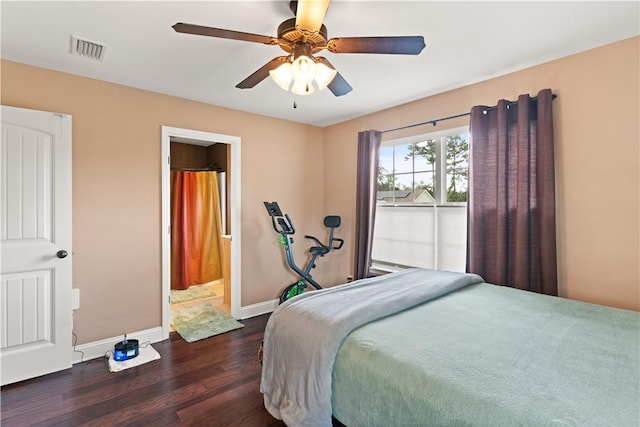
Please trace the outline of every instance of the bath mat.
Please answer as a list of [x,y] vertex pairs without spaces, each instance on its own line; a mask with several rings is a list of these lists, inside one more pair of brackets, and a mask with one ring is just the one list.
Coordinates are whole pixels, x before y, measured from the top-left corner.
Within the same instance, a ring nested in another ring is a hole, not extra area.
[[171,290],[171,304],[180,303],[193,300],[208,298],[217,296],[216,293],[205,287],[197,286],[193,286],[185,290]]
[[245,326],[229,315],[222,311],[215,308],[210,304],[204,303],[185,308],[172,308],[172,319],[171,324],[174,330],[187,342],[193,342],[207,338],[244,327]]

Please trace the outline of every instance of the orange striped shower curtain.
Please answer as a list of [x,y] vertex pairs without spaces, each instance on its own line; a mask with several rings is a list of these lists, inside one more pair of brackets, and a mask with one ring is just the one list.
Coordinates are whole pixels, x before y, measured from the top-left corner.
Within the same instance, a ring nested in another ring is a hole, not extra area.
[[181,290],[193,285],[205,283],[222,278],[221,251],[221,218],[220,205],[216,172],[203,172],[171,171],[171,289]]

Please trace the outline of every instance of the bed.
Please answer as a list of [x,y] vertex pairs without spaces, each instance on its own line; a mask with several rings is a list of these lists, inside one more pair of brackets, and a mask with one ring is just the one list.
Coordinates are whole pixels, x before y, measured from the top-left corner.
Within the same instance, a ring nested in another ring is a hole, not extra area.
[[270,318],[265,331],[261,387],[267,411],[290,426],[332,426],[332,417],[349,426],[640,426],[640,313],[542,295],[489,284],[476,275],[416,269],[400,272],[303,294],[279,306]]

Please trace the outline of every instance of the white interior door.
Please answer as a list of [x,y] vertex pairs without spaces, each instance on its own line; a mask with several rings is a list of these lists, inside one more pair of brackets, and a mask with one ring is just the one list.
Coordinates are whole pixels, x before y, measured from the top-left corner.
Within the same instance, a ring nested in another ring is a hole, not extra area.
[[3,385],[69,368],[72,364],[72,318],[71,295],[72,282],[71,197],[71,116],[53,113],[1,106],[0,196],[0,381]]

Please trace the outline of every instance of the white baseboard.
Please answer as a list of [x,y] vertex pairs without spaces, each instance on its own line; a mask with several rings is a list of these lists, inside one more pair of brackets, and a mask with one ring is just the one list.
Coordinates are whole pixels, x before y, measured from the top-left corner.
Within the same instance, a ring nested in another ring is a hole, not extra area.
[[246,306],[240,307],[238,319],[245,319],[257,316],[264,314],[273,312],[278,305],[278,298],[273,300],[267,301]]
[[[73,364],[94,359],[105,356],[106,353],[113,350],[115,344],[123,339],[122,335],[114,337],[76,346],[73,355]],[[245,319],[272,312],[278,305],[278,299],[273,300],[241,307],[238,319]],[[148,342],[153,343],[159,342],[164,340],[162,326],[127,334],[127,338],[138,339],[140,343]]]
[[[73,364],[74,364],[105,356],[106,353],[113,350],[116,343],[122,340],[122,336],[113,337],[101,340],[76,346],[73,352]],[[127,333],[127,338],[139,340],[140,344],[147,342],[154,343],[159,342],[164,340],[161,326],[149,329],[128,334]]]

